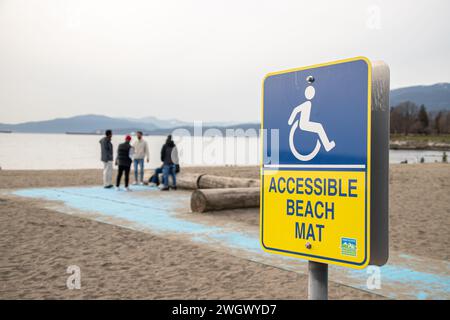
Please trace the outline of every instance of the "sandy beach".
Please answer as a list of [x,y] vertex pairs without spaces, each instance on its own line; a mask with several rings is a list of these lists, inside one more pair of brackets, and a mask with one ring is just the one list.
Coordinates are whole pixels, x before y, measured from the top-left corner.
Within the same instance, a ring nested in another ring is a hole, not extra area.
[[[160,235],[145,233],[57,212],[43,207],[42,201],[0,195],[0,299],[108,299],[112,298],[129,299],[302,299],[306,299],[307,277],[302,275],[215,251],[200,244]],[[421,164],[415,165],[390,165],[390,248],[405,253],[442,260],[449,260],[450,247],[450,210],[449,205],[450,183],[450,166],[446,164]],[[18,188],[98,185],[101,180],[101,170],[70,170],[64,171],[0,171],[0,191]],[[203,168],[184,168],[184,171],[253,178],[258,178],[258,167],[209,167]],[[383,297],[330,281],[329,293],[330,299],[379,299]],[[66,286],[66,267],[74,263],[82,268],[82,290],[68,290]],[[232,211],[224,214],[221,218],[232,219],[244,224],[257,225],[259,221],[258,209],[239,214]]]

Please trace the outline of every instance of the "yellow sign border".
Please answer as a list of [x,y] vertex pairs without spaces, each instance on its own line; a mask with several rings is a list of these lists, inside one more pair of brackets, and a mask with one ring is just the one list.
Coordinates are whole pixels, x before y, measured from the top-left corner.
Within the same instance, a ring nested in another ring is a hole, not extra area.
[[[308,257],[309,258],[301,257],[304,259],[323,263],[327,263],[358,269],[363,269],[370,263],[370,237],[371,233],[370,222],[371,213],[370,209],[371,181],[371,113],[372,91],[372,65],[369,59],[363,56],[358,56],[352,58],[337,60],[329,62],[311,65],[303,67],[287,69],[266,74],[262,81],[261,106],[261,134],[263,134],[264,126],[264,86],[266,79],[272,76],[316,68],[356,61],[363,61],[367,63],[368,70],[367,119],[367,156],[366,179],[366,246],[365,259],[359,265],[351,262],[340,262],[327,259]],[[260,183],[260,242],[262,247],[265,252],[279,254],[292,257],[299,258],[298,255],[268,249],[264,246],[263,239],[263,226],[262,222],[263,216],[263,183]],[[264,155],[264,148],[263,138],[260,138],[260,148],[261,152],[260,157],[260,174],[261,180],[264,171],[263,167]]]

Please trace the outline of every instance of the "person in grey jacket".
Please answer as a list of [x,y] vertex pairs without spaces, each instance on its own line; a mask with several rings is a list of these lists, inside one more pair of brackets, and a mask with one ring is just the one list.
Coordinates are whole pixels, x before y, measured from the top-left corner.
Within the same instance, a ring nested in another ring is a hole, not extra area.
[[113,146],[111,141],[112,137],[112,130],[105,130],[105,137],[99,141],[101,148],[101,160],[104,166],[103,169],[103,180],[104,188],[112,188],[113,186],[112,182],[113,164]]

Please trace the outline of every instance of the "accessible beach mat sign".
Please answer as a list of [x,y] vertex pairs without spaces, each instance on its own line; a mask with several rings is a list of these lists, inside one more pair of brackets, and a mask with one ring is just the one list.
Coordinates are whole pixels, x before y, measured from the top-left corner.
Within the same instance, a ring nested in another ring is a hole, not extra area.
[[314,66],[272,73],[266,76],[263,83],[262,124],[264,134],[262,150],[261,217],[261,243],[264,251],[296,257],[328,264],[334,264],[355,268],[363,268],[370,263],[371,128],[371,63],[367,58],[359,57]]

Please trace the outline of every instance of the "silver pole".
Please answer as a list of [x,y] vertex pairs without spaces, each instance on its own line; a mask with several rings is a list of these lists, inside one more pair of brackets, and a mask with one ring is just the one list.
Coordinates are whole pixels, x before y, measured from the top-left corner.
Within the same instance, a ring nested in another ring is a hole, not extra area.
[[308,261],[308,300],[328,300],[328,264],[318,263],[319,262]]

